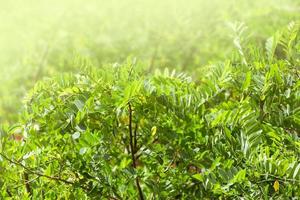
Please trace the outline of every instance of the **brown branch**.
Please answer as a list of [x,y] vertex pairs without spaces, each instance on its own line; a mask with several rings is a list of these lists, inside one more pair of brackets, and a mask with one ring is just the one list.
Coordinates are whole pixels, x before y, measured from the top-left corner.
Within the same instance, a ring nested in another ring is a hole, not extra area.
[[[32,174],[39,176],[35,179],[39,178],[40,177],[44,177],[53,180],[63,182],[67,184],[73,185],[77,183],[66,180],[62,179],[59,177],[53,176],[49,176],[33,170],[27,167],[21,163],[17,161],[15,161],[7,157],[7,156],[0,152],[0,155],[5,159],[11,163],[19,166],[26,170],[28,172]],[[30,181],[27,172],[27,177],[25,177],[26,175],[24,174],[26,190],[32,192],[31,188],[27,188],[27,184],[28,184],[36,179],[31,180]],[[122,199],[120,195],[116,192],[116,191],[112,186],[114,194],[117,198],[113,197],[108,197],[108,199]],[[86,191],[89,191],[89,188],[81,185],[79,187]],[[9,196],[12,197],[12,196],[11,192],[7,189],[6,191]],[[98,180],[93,177],[91,178],[93,178],[98,181]],[[109,187],[111,187],[110,185]],[[142,198],[141,200],[143,200]]]
[[24,172],[24,182],[26,190],[26,192],[30,195],[28,196],[32,197],[32,190],[30,184],[29,176],[28,173]]
[[128,103],[129,111],[129,125],[128,123],[129,128],[129,132],[130,146],[130,151],[132,160],[133,164],[132,162],[134,168],[136,168],[135,158],[134,151],[133,137],[132,122],[132,108],[130,103]]
[[[137,169],[136,168],[136,160],[134,150],[134,146],[133,142],[136,141],[136,137],[134,138],[133,134],[132,123],[132,108],[130,103],[128,103],[129,111],[129,128],[130,142],[130,146],[131,152],[130,150],[131,155],[133,168]],[[140,185],[138,175],[136,178],[136,184],[139,194],[139,198],[140,200],[144,200],[144,198],[142,190]],[[136,134],[134,135],[136,136]]]
[[[37,177],[31,180],[28,180],[28,182],[25,181],[25,185],[27,183],[30,183],[36,181],[39,177],[38,175]],[[21,184],[16,186],[12,189],[18,189],[18,188],[23,186],[23,184]]]
[[10,192],[8,188],[6,189],[6,193],[7,193],[9,197],[13,197],[11,192]]
[[134,149],[134,154],[138,151],[137,146],[137,135],[138,125],[137,122],[135,127],[134,134],[134,148],[133,151]]
[[8,158],[7,156],[2,153],[0,153],[1,156],[8,161],[12,163],[21,167],[27,171],[32,174],[38,175],[39,177],[43,177],[53,180],[63,182],[67,184],[72,184],[72,185],[76,183],[63,179],[59,178],[61,177],[50,176],[43,174],[39,172],[34,171],[31,169],[27,167],[21,163]]

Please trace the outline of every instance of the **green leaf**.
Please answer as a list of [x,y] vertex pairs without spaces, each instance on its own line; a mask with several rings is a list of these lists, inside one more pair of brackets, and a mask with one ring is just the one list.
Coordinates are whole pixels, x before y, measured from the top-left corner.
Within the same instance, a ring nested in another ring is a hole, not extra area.
[[243,91],[248,90],[249,87],[251,83],[251,79],[252,75],[251,71],[248,71],[246,74],[244,82],[242,87]]
[[72,138],[75,140],[79,138],[81,134],[79,133],[81,132],[74,132],[76,133],[72,134]]
[[199,181],[203,182],[204,178],[202,174],[196,174],[192,176],[194,178],[198,180]]

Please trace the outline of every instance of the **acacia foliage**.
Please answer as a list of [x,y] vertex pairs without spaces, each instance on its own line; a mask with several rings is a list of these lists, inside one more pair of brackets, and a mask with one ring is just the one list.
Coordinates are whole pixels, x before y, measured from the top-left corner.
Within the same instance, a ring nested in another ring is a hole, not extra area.
[[253,199],[288,198],[300,196],[300,143],[299,139],[300,121],[300,86],[299,73],[300,57],[299,26],[292,22],[288,27],[267,40],[265,50],[248,46],[239,45],[239,39],[234,40],[239,50],[232,60],[202,68],[204,74],[194,79],[182,73],[166,70],[147,75],[133,62],[96,69],[90,68],[79,74],[67,74],[38,83],[28,96],[24,112],[19,124],[9,128],[2,128],[1,134],[7,136],[1,138],[1,197],[19,199],[207,199]]
[[0,124],[12,124],[17,122],[19,109],[23,106],[20,100],[33,85],[44,77],[51,76],[64,72],[79,72],[81,64],[78,58],[87,58],[89,62],[98,67],[113,62],[123,63],[128,56],[136,56],[139,61],[150,67],[160,68],[166,66],[189,72],[205,64],[227,58],[231,53],[234,47],[231,40],[231,22],[238,20],[250,26],[251,37],[247,39],[258,44],[276,30],[294,19],[300,19],[299,0],[285,0],[283,4],[280,0],[255,0],[247,1],[225,0],[190,0],[187,4],[186,0],[153,0],[145,1],[127,0],[122,3],[113,0],[104,2],[95,1],[87,3],[82,0],[51,0],[51,4],[35,0],[29,0],[25,1],[19,1],[16,5],[6,0],[0,5],[3,10],[12,10],[16,12],[1,12],[0,16],[10,27],[0,26],[0,64],[1,68],[0,75]]

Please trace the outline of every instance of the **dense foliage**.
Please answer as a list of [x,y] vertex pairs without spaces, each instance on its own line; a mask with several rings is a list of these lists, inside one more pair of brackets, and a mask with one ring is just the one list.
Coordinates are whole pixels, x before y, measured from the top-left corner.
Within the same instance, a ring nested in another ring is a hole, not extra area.
[[12,127],[2,127],[1,148],[0,167],[1,173],[6,175],[0,178],[1,198],[31,199],[268,199],[272,198],[287,199],[300,196],[300,143],[299,139],[300,125],[300,38],[299,25],[291,22],[288,27],[278,32],[266,41],[265,49],[243,42],[242,33],[244,29],[240,24],[236,26],[235,44],[238,50],[231,60],[202,67],[201,74],[192,77],[170,70],[159,70],[155,73],[145,73],[145,69],[134,60],[129,59],[127,63],[111,65],[97,69],[89,66],[80,74],[66,74],[38,83],[26,98],[25,109],[19,124]]
[[7,123],[12,124],[18,121],[18,113],[22,106],[21,100],[27,92],[36,82],[44,77],[54,76],[63,72],[80,72],[81,58],[85,58],[96,67],[116,62],[125,63],[128,56],[135,56],[139,61],[140,65],[149,66],[153,69],[166,67],[193,74],[197,74],[199,68],[208,63],[228,59],[234,48],[232,40],[232,31],[235,27],[236,21],[245,23],[249,28],[246,32],[251,36],[244,39],[258,46],[263,46],[266,38],[290,22],[300,19],[300,0],[164,0],[111,0],[107,1],[99,0],[46,0],[6,1],[2,0],[0,8],[0,17],[1,21],[0,30],[0,124]]

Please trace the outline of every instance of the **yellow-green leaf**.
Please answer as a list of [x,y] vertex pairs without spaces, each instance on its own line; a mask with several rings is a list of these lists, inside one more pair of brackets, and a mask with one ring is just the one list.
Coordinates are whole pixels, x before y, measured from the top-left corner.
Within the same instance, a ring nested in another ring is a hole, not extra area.
[[242,87],[243,90],[247,90],[249,87],[251,83],[251,78],[252,76],[251,71],[247,72],[246,75],[245,80]]
[[278,180],[275,180],[273,187],[275,191],[275,192],[279,191],[279,184]]
[[157,127],[155,126],[153,127],[152,127],[151,131],[151,135],[154,136],[155,135],[157,131]]

